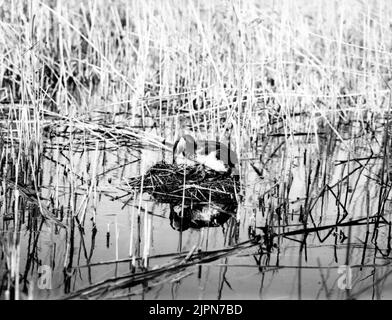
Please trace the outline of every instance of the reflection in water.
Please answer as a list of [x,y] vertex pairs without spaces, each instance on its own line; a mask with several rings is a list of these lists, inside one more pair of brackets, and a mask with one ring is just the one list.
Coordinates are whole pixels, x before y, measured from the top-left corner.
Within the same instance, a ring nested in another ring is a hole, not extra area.
[[237,207],[236,203],[230,204],[221,204],[217,203],[203,204],[198,204],[196,203],[192,205],[184,205],[184,207],[180,204],[170,204],[170,224],[173,229],[179,231],[184,231],[190,228],[193,229],[199,229],[207,227],[218,227],[225,223],[231,217],[235,216],[235,211]]

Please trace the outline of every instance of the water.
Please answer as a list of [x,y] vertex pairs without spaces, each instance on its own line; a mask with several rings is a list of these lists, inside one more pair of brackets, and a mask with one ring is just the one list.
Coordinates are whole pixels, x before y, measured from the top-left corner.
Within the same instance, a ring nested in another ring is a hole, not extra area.
[[[199,249],[203,252],[228,248],[249,240],[252,236],[269,234],[270,239],[262,238],[261,245],[256,244],[205,264],[195,264],[172,273],[163,273],[155,278],[122,288],[116,287],[98,297],[130,299],[302,299],[391,298],[390,271],[390,203],[388,195],[380,202],[380,192],[389,188],[381,188],[379,182],[383,159],[369,156],[381,154],[383,132],[367,133],[360,124],[354,122],[339,129],[343,142],[327,125],[321,126],[318,135],[284,137],[264,136],[257,146],[250,144],[247,135],[243,136],[241,201],[222,225],[197,229],[192,228],[179,232],[170,225],[170,204],[158,202],[147,193],[132,198],[126,193],[131,191],[126,182],[128,178],[138,176],[160,161],[170,161],[171,153],[157,148],[121,147],[115,149],[99,150],[105,147],[89,136],[91,151],[73,152],[61,146],[67,146],[68,140],[56,139],[46,142],[43,150],[40,188],[42,205],[53,211],[69,227],[68,231],[50,222],[42,223],[37,205],[21,202],[19,214],[25,218],[16,231],[13,219],[3,218],[11,206],[2,209],[2,243],[5,248],[15,242],[20,253],[20,287],[25,290],[22,298],[32,297],[36,299],[62,298],[94,284],[131,273],[155,269],[173,261],[177,254]],[[370,217],[378,213],[380,203],[385,207],[374,239],[374,220]],[[0,266],[3,279],[7,278],[8,256],[3,254]],[[43,283],[42,266],[47,267],[50,273],[50,282]],[[288,231],[310,229],[310,233],[300,232],[296,235],[276,236]],[[83,150],[83,141],[80,135],[74,137],[74,147]],[[345,226],[340,225],[363,218],[361,225]],[[172,133],[158,130],[158,134],[170,140]],[[251,168],[251,163],[262,171],[262,178]],[[143,254],[149,256],[148,265],[143,259]],[[4,286],[1,293],[4,299],[7,290]],[[316,232],[311,228],[318,228],[329,226]]]

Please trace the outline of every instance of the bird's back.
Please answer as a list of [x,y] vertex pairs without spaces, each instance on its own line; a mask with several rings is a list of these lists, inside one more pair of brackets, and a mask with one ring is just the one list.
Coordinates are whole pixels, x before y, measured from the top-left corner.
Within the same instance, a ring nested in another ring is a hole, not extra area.
[[234,167],[238,162],[238,159],[236,153],[230,149],[224,144],[218,141],[208,140],[202,140],[204,141],[199,141],[197,144],[197,153],[206,156],[212,153],[215,153],[218,160],[220,160],[230,167]]

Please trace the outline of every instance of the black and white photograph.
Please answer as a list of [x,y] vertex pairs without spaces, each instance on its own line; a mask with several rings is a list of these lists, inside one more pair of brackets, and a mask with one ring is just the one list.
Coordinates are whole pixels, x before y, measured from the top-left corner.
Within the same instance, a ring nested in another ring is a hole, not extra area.
[[[246,300],[392,300],[392,3],[388,0],[68,0],[0,0],[0,300],[131,300],[149,302],[142,316],[199,317],[218,315],[245,316]],[[181,305],[181,301],[193,302],[190,308]]]

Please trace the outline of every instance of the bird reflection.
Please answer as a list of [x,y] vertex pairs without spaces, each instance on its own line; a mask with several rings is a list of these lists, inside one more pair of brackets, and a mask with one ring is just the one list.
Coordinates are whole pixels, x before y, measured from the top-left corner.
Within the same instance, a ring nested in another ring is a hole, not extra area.
[[183,208],[181,203],[170,203],[170,224],[173,229],[179,231],[184,231],[188,229],[199,229],[209,227],[218,227],[224,224],[231,217],[235,216],[235,212],[237,208],[237,202],[231,203],[210,203],[202,204],[204,203],[185,204]]

